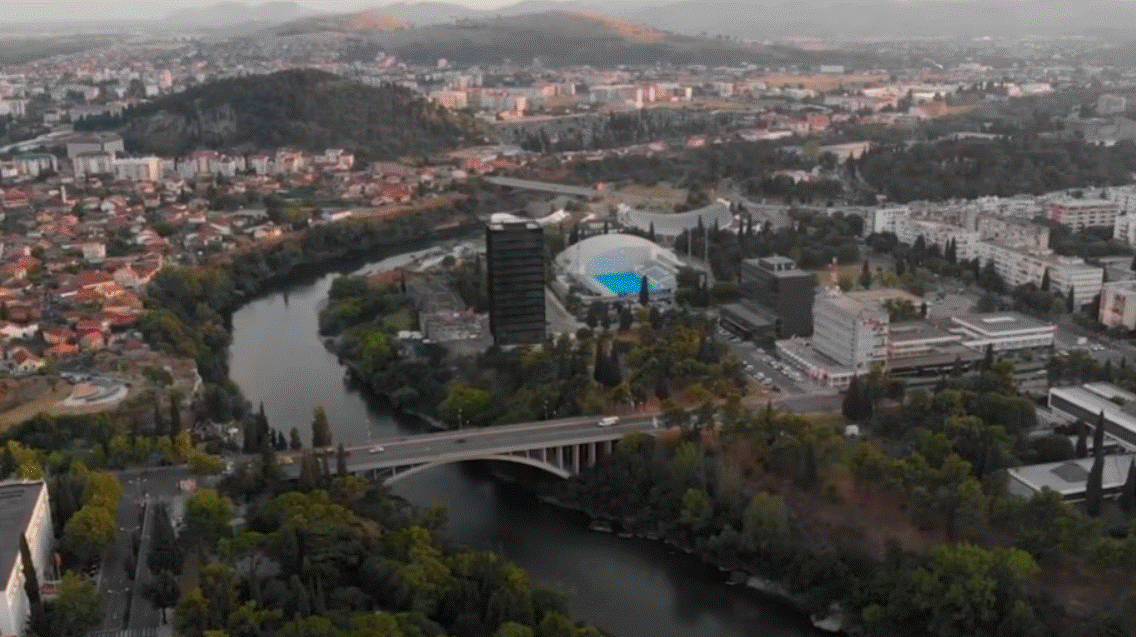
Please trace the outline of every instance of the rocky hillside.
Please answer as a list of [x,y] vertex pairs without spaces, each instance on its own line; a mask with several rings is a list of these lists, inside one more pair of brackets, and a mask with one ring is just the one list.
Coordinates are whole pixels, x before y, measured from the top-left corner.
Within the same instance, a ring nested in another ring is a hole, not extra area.
[[483,134],[472,119],[428,102],[404,87],[389,85],[373,87],[317,70],[297,70],[216,81],[164,98],[127,112],[122,133],[129,150],[178,156],[202,148],[247,152],[292,146],[316,151],[331,147],[346,147],[367,160],[424,154],[480,141]]

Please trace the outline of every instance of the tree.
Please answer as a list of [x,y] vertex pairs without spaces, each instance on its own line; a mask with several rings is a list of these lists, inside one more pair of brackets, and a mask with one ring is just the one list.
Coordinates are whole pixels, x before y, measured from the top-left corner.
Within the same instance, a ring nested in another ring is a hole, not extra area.
[[332,436],[326,413],[322,405],[317,405],[314,409],[313,421],[311,426],[312,430],[312,448],[315,449],[330,447],[332,443]]
[[1104,452],[1105,417],[1103,410],[1098,414],[1098,418],[1094,428],[1093,445],[1093,452],[1094,456],[1102,456]]
[[167,621],[167,609],[175,606],[179,602],[180,594],[177,576],[171,570],[164,568],[157,571],[146,592],[147,598],[157,607],[161,610],[161,619],[163,626]]
[[195,587],[180,599],[175,610],[175,626],[177,633],[185,637],[204,637],[208,626],[208,618],[209,612],[208,603],[200,587]]
[[338,446],[336,451],[337,465],[337,477],[343,477],[348,475],[347,460],[347,453],[342,442]]
[[99,624],[102,614],[94,584],[87,578],[72,572],[65,572],[57,588],[57,598],[51,602],[48,621],[50,626],[49,634],[53,637],[80,637]]
[[1044,292],[1048,292],[1050,288],[1051,282],[1050,276],[1050,272],[1049,268],[1046,268],[1043,275],[1040,286],[1040,290]]
[[1077,433],[1077,437],[1075,453],[1077,458],[1088,458],[1088,449],[1087,440],[1088,428],[1087,424],[1080,420],[1076,421],[1075,426]]
[[1103,502],[1103,455],[1098,453],[1094,456],[1094,460],[1087,479],[1086,486],[1085,502],[1086,512],[1090,516],[1095,517],[1099,516]]
[[169,393],[169,401],[170,423],[169,433],[171,441],[175,440],[182,430],[181,411],[181,404],[182,398],[180,392],[174,390]]
[[85,504],[68,521],[64,527],[63,547],[83,564],[92,564],[96,562],[113,541],[117,529],[113,515],[104,507],[93,504]]
[[297,427],[292,427],[289,434],[289,446],[291,450],[299,450],[303,448],[303,444]]
[[1126,514],[1131,515],[1136,512],[1136,457],[1130,463],[1125,483],[1122,489],[1119,502],[1122,509]]
[[987,344],[984,355],[982,371],[988,371],[992,370],[994,363],[994,350],[992,344]]
[[871,288],[872,279],[872,275],[870,270],[870,266],[867,260],[864,260],[862,266],[862,270],[860,274],[859,281],[860,285],[865,289]]
[[647,306],[650,301],[650,291],[649,282],[647,276],[643,275],[641,278],[639,294],[639,302],[641,306]]
[[149,555],[147,557],[147,566],[151,572],[157,573],[163,570],[173,569],[180,570],[182,555],[167,507],[164,503],[159,503],[156,507],[152,520],[153,530]]
[[1069,289],[1067,300],[1067,312],[1071,314],[1075,313],[1075,288],[1071,285]]
[[1133,260],[1129,268],[1135,271],[1136,271],[1136,256],[1134,256]]
[[29,545],[25,534],[21,533],[19,546],[24,582],[24,590],[29,601],[29,607],[30,625],[34,633],[43,634],[45,626],[44,608],[40,593],[40,587]]
[[869,398],[861,380],[858,375],[854,375],[851,380],[848,388],[845,393],[842,405],[842,412],[844,416],[850,420],[857,421],[862,421],[870,415],[871,406]]
[[202,489],[193,494],[186,502],[184,517],[182,524],[182,536],[186,544],[210,551],[216,547],[218,542],[230,533],[230,523],[233,513],[233,503],[229,498],[219,495],[214,489]]

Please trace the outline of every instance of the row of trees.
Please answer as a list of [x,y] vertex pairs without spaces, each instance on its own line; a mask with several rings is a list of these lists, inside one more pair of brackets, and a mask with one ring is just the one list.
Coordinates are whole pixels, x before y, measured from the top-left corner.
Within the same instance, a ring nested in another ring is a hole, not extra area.
[[230,635],[347,635],[498,637],[600,637],[597,630],[575,624],[566,617],[563,596],[530,586],[524,572],[489,553],[451,551],[439,534],[445,518],[442,509],[415,510],[356,476],[321,479],[314,488],[264,494],[249,506],[246,528],[234,533],[230,524],[234,504],[225,496],[208,490],[197,493],[188,502],[179,544],[194,552],[200,564],[199,574],[175,606],[174,625],[179,634],[191,637]]

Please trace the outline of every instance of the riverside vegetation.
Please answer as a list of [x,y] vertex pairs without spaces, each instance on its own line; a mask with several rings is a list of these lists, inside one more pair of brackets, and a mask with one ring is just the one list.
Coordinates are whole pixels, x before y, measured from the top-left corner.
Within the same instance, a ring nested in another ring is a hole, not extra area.
[[[708,407],[718,400],[738,404],[746,386],[742,364],[712,337],[716,328],[712,320],[686,311],[602,304],[594,308],[594,328],[582,328],[574,337],[565,335],[549,339],[543,348],[520,348],[507,351],[493,346],[478,356],[450,356],[437,344],[418,348],[400,346],[395,336],[414,312],[410,301],[400,284],[374,284],[361,277],[341,277],[332,284],[328,305],[320,314],[321,329],[338,337],[337,351],[372,390],[388,397],[397,408],[425,414],[450,426],[484,426],[636,409],[652,404],[668,412],[684,404]],[[450,274],[457,289],[472,293],[460,263]]]
[[1098,637],[1136,634],[1132,572],[1136,557],[1136,480],[1130,480],[1118,502],[1100,501],[1087,513],[1048,489],[1027,500],[1006,493],[1004,469],[1024,458],[1045,461],[1055,441],[1030,441],[1025,435],[1033,425],[1032,404],[1015,393],[1007,369],[1000,365],[972,379],[953,378],[933,394],[913,390],[902,403],[884,401],[885,378],[867,379],[872,406],[863,418],[878,436],[874,441],[845,439],[833,425],[772,410],[744,411],[722,409],[719,429],[677,428],[659,437],[629,436],[590,471],[550,488],[556,499],[622,526],[626,531],[661,538],[723,568],[774,581],[774,586],[813,614],[823,616],[838,608],[847,629],[877,637],[904,634],[991,637]]

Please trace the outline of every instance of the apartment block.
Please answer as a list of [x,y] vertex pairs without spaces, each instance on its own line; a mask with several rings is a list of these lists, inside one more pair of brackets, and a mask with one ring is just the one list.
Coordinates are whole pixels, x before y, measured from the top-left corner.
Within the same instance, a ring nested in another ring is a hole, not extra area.
[[1087,227],[1102,226],[1112,227],[1118,214],[1119,207],[1115,202],[1104,199],[1089,199],[1061,198],[1050,203],[1047,215],[1049,219],[1068,226],[1074,231],[1080,230]]
[[157,181],[162,177],[162,159],[155,156],[147,156],[149,157],[121,158],[113,160],[113,172],[116,179],[124,181]]
[[1104,325],[1111,328],[1125,328],[1131,330],[1136,329],[1136,280],[1127,280],[1107,283],[1102,287],[1098,320]]
[[1052,288],[1066,295],[1071,287],[1074,291],[1075,301],[1078,305],[1089,303],[1100,290],[1103,283],[1103,269],[1089,265],[1079,258],[1057,256],[1048,251],[1032,252],[992,242],[980,242],[978,258],[983,262],[992,261],[996,272],[1010,288],[1028,283],[1041,284],[1048,270]]

